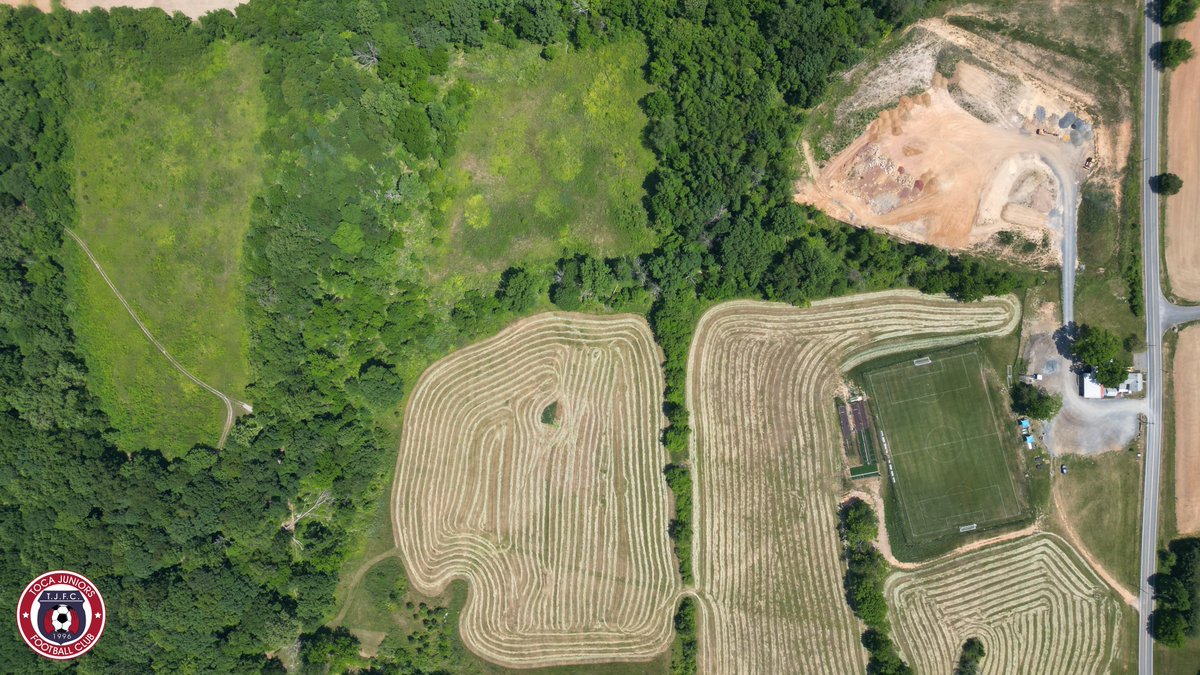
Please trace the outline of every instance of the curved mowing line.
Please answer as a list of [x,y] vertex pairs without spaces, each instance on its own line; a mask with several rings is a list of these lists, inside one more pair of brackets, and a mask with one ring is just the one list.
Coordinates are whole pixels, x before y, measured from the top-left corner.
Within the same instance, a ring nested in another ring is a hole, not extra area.
[[1038,534],[934,563],[914,571],[895,572],[888,580],[885,589],[892,612],[895,640],[917,672],[947,671],[957,658],[963,642],[970,637],[980,637],[988,653],[982,668],[986,674],[1016,672],[1100,674],[1109,671],[1119,649],[1121,629],[1121,604],[1098,577],[1056,535]]
[[116,287],[82,238],[69,228],[63,229],[81,248],[112,292],[126,310],[128,314],[146,337],[168,361],[169,363],[189,380],[220,399],[226,408],[226,419],[217,444],[217,448],[223,448],[235,419],[233,404],[235,403],[247,413],[253,412],[252,407],[248,404],[228,396],[195,376],[180,363],[151,332],[142,321],[123,295]]
[[842,471],[837,429],[829,404],[841,379],[839,371],[878,356],[928,346],[939,346],[1012,331],[1020,315],[1015,298],[994,298],[968,305],[906,291],[855,296],[817,303],[805,310],[774,303],[738,301],[718,305],[700,319],[689,356],[687,402],[695,423],[690,449],[696,494],[694,556],[701,615],[700,667],[703,672],[862,672],[867,658],[859,642],[861,627],[841,596],[842,566],[836,521]]
[[[681,592],[667,534],[668,495],[661,471],[668,458],[658,439],[663,424],[661,359],[648,327],[640,318],[551,313],[531,317],[482,342],[452,354],[425,370],[410,396],[398,457],[392,502],[395,539],[413,586],[424,593],[439,594],[452,579],[466,579],[471,589],[460,623],[463,642],[484,658],[511,667],[650,659],[670,646],[674,605]],[[552,425],[541,422],[542,410],[557,402],[558,418]]]

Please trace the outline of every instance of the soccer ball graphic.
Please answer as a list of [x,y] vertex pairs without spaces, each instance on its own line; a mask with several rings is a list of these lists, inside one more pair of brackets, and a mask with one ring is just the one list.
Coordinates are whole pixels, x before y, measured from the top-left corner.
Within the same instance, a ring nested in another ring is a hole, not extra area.
[[70,631],[72,623],[72,614],[69,608],[65,605],[58,605],[52,609],[51,616],[51,623],[56,631]]

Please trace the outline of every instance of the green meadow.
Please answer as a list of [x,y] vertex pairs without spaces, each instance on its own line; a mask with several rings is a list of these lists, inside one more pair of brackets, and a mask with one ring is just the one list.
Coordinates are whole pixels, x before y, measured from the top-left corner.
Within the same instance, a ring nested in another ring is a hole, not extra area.
[[646,176],[654,167],[654,156],[641,142],[647,119],[637,102],[651,90],[640,74],[648,53],[642,41],[629,38],[591,50],[574,50],[547,61],[536,44],[511,49],[495,44],[466,55],[451,77],[469,84],[472,96],[466,129],[458,141],[456,154],[449,163],[449,201],[445,206],[448,229],[442,258],[434,274],[488,275],[520,262],[549,262],[568,249],[610,256],[643,251],[655,244],[641,204]]
[[[261,64],[252,46],[216,43],[200,59],[165,72],[154,63],[93,58],[71,78],[72,110],[70,124],[78,221],[75,228],[146,325],[177,359],[202,380],[236,398],[242,398],[248,381],[247,334],[243,312],[242,244],[249,224],[251,200],[261,185],[262,162],[257,144],[264,124],[265,105],[259,87]],[[118,431],[117,445],[126,452],[149,446],[175,455],[198,443],[215,444],[224,422],[224,407],[218,399],[185,379],[147,340],[76,245],[68,241],[75,264],[72,285],[76,329],[89,361],[90,383]]]

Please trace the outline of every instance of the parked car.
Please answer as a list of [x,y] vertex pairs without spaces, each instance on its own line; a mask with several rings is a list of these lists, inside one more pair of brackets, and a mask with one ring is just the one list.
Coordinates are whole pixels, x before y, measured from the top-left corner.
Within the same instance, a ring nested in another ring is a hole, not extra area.
[[1060,472],[1063,476],[1067,474],[1067,466],[1066,464],[1062,464],[1061,466],[1060,464]]

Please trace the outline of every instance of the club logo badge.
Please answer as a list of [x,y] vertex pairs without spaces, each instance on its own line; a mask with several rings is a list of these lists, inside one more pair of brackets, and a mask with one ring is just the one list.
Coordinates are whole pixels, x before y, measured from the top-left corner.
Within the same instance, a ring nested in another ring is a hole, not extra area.
[[73,572],[60,570],[40,575],[28,585],[19,598],[16,617],[19,631],[26,644],[38,654],[48,659],[63,660],[77,658],[91,649],[101,637],[106,619],[106,609],[100,592],[89,579]]

